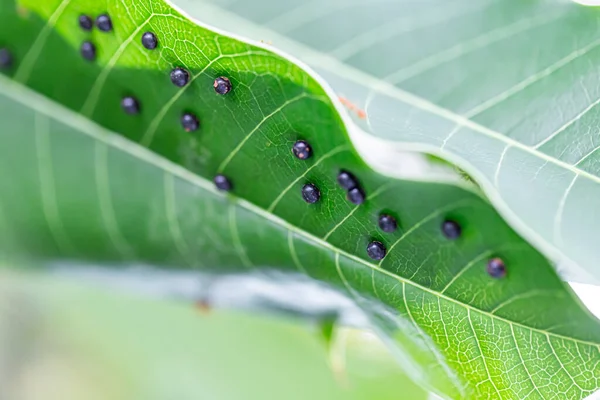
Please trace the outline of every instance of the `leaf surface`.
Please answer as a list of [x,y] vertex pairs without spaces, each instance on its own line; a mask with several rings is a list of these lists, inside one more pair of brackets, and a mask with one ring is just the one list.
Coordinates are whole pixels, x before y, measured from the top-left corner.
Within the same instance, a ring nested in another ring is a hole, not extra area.
[[453,1],[365,1],[281,2],[270,0],[256,2],[230,1],[195,2],[176,0],[188,12],[213,24],[258,40],[266,38],[312,66],[340,94],[365,111],[369,133],[388,142],[385,149],[396,152],[414,149],[430,152],[456,163],[474,177],[506,219],[524,236],[560,264],[561,271],[567,279],[600,284],[600,253],[596,251],[595,238],[599,235],[600,215],[594,202],[600,195],[600,137],[597,127],[600,98],[600,90],[596,84],[600,54],[600,29],[597,23],[600,10],[566,1],[545,0]]
[[[415,381],[450,398],[495,397],[580,398],[599,388],[600,326],[575,300],[545,259],[508,227],[484,198],[470,188],[453,183],[392,179],[376,173],[363,163],[350,144],[344,123],[324,89],[313,77],[280,55],[199,27],[161,2],[91,4],[81,1],[23,3],[28,13],[2,0],[4,10],[18,10],[4,19],[13,25],[15,65],[8,75],[50,98],[52,102],[5,78],[0,79],[0,117],[3,121],[0,173],[6,256],[37,256],[49,262],[67,258],[121,265],[144,263],[165,268],[216,268],[220,273],[270,269],[305,274],[348,293],[370,316]],[[342,167],[356,175],[368,198],[360,207],[350,203],[335,178]],[[113,17],[114,33],[82,32],[76,25],[78,14],[107,12]],[[96,44],[99,58],[94,64],[82,61],[76,45],[90,36]],[[168,72],[175,66],[187,67],[193,79],[184,89],[169,83]],[[485,270],[489,259],[500,256],[509,271],[504,279],[492,279]],[[380,212],[392,213],[400,223],[398,231],[386,235],[376,225]],[[299,138],[309,141],[315,154],[307,160],[295,159],[289,148]],[[321,201],[309,206],[300,197],[300,187],[309,181],[321,189]],[[141,115],[125,115],[118,106],[123,95],[134,95],[140,100]],[[233,181],[233,195],[220,194],[209,180],[220,171]],[[182,112],[197,114],[202,126],[198,132],[185,132],[178,122]],[[365,248],[374,239],[387,246],[387,256],[379,263],[368,258]],[[443,221],[451,219],[462,225],[462,236],[451,242],[440,232]],[[221,74],[230,78],[234,89],[226,97],[214,94],[212,81]],[[142,47],[139,39],[146,29],[158,32],[160,47],[152,53]],[[93,123],[90,119],[126,137],[120,137]],[[67,111],[57,102],[78,112]]]

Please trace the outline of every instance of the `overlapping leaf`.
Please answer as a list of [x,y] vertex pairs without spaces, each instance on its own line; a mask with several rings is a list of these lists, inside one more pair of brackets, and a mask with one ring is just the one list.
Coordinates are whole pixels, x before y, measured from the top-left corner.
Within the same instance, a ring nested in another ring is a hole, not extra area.
[[[122,264],[142,262],[162,267],[218,268],[218,272],[271,268],[306,274],[349,293],[364,307],[398,353],[411,362],[407,368],[414,378],[446,397],[579,398],[599,388],[600,326],[576,302],[544,258],[512,232],[484,199],[474,192],[454,184],[389,179],[371,171],[352,150],[344,125],[326,93],[311,76],[283,57],[196,26],[160,1],[127,3],[89,4],[83,1],[24,2],[18,6],[2,0],[2,40],[15,39],[10,44],[16,60],[8,75],[81,114],[76,115],[3,78],[0,113],[3,121],[0,184],[5,251],[13,256],[27,254],[50,260],[66,258]],[[365,205],[350,205],[334,179],[341,168],[351,170],[359,179],[368,197]],[[80,13],[95,15],[107,11],[114,18],[114,33],[85,33],[76,26]],[[189,85],[179,89],[169,82],[168,71],[176,65],[189,69],[193,78]],[[484,266],[491,257],[502,257],[509,271],[505,279],[491,279]],[[209,180],[219,171],[233,179],[233,197],[217,193]],[[386,244],[389,253],[381,263],[368,259],[364,247],[374,238]],[[300,187],[308,181],[317,185],[323,194],[320,203],[308,206],[300,197]],[[377,228],[377,216],[384,211],[397,216],[401,229],[389,235]],[[310,160],[295,159],[289,149],[298,138],[310,141],[315,153]],[[141,102],[141,115],[125,116],[118,106],[123,95],[136,95]],[[450,242],[439,229],[445,219],[457,220],[464,228],[461,238]],[[98,62],[82,61],[76,47],[88,38],[98,46]],[[200,131],[185,133],[178,121],[183,112],[194,112],[202,122]],[[213,93],[212,80],[226,74],[235,86],[224,98]],[[146,29],[158,33],[160,47],[153,52],[142,48],[139,38]],[[124,135],[131,141],[110,134],[85,116]]]
[[417,148],[451,159],[475,177],[495,204],[522,234],[562,265],[566,278],[600,284],[600,254],[595,248],[600,218],[595,202],[600,193],[600,138],[597,127],[600,93],[596,84],[600,54],[599,9],[564,1],[553,0],[441,1],[360,1],[280,2],[268,0],[253,2],[214,0],[214,4],[242,17],[242,23],[227,17],[217,8],[184,0],[177,0],[182,7],[212,23],[257,39],[265,36],[313,66],[341,94],[350,98],[367,112],[369,129],[372,134],[396,144],[396,149]]

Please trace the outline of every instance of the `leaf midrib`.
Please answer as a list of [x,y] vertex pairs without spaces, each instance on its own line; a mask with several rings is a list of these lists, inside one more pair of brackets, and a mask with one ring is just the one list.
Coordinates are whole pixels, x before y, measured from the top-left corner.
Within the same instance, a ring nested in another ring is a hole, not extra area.
[[[215,189],[211,182],[178,165],[158,156],[149,150],[120,136],[109,131],[86,118],[65,108],[35,92],[5,77],[0,76],[0,85],[10,89],[3,93],[13,100],[21,104],[73,128],[77,131],[120,151],[124,152],[140,160],[172,174],[189,183],[220,197],[225,196]],[[393,278],[404,284],[408,284],[425,292],[496,320],[546,335],[595,347],[600,351],[600,344],[547,331],[506,319],[462,302],[388,271],[357,256],[340,249],[322,239],[302,230],[279,217],[266,211],[244,199],[235,197],[235,204],[320,246],[347,258]],[[66,114],[70,118],[63,118]]]

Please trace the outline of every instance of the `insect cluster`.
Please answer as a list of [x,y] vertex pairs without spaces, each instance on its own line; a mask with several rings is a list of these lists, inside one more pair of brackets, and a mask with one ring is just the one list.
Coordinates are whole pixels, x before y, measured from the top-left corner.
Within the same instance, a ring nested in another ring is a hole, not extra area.
[[[336,178],[338,184],[346,193],[347,200],[357,206],[361,205],[367,200],[365,193],[358,180],[350,171],[340,170]],[[462,234],[461,226],[455,221],[447,219],[442,223],[441,232],[448,240],[458,240]],[[177,87],[185,87],[191,80],[190,73],[183,67],[174,67],[170,73],[170,81]],[[321,197],[320,189],[314,183],[305,183],[301,190],[301,197],[309,204],[317,203]],[[295,157],[301,160],[306,160],[312,157],[313,150],[310,144],[304,140],[297,140],[292,147],[292,152]],[[487,264],[487,273],[494,278],[501,278],[506,276],[506,267],[502,259],[496,257],[489,260]],[[373,240],[366,246],[366,253],[372,260],[383,260],[387,252],[385,245],[379,241]],[[394,233],[398,228],[398,223],[394,217],[386,213],[381,213],[378,218],[378,225],[380,230],[385,233]],[[183,112],[180,122],[185,132],[192,132],[198,130],[200,126],[200,120],[192,112]],[[121,106],[124,112],[131,115],[139,114],[141,110],[139,101],[135,97],[127,95],[121,99]],[[213,88],[218,95],[225,95],[232,90],[232,82],[226,77],[218,77],[214,80]],[[87,40],[82,43],[80,50],[82,57],[89,61],[95,61],[97,55],[96,46],[91,41]],[[155,50],[159,45],[158,37],[153,33],[149,31],[142,34],[141,43],[146,50]],[[95,25],[101,32],[111,32],[114,26],[108,14],[101,14],[95,20]],[[233,188],[232,182],[224,174],[219,174],[214,177],[214,183],[218,190],[229,191]],[[0,48],[0,68],[7,68],[13,65],[13,56],[7,48]],[[91,31],[94,27],[94,21],[90,15],[80,15],[78,20],[80,28],[85,31]]]

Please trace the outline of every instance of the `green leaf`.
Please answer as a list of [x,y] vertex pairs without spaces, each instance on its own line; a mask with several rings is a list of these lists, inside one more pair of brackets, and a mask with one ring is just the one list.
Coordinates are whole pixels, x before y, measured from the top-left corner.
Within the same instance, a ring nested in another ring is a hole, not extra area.
[[580,6],[570,1],[522,0],[481,1],[373,2],[344,2],[329,0],[319,2],[237,1],[206,1],[174,0],[193,15],[215,25],[257,40],[266,38],[309,64],[327,80],[337,93],[350,99],[367,113],[365,128],[373,135],[388,142],[380,146],[383,151],[404,151],[408,148],[430,152],[455,162],[477,180],[494,204],[517,231],[559,264],[561,271],[567,279],[600,284],[600,253],[596,248],[596,238],[600,233],[600,216],[595,201],[600,195],[600,138],[597,128],[600,98],[600,90],[596,84],[600,54],[599,8]]
[[[219,273],[276,269],[290,274],[300,272],[348,293],[364,309],[411,377],[427,388],[450,398],[501,397],[581,398],[599,388],[600,324],[582,308],[546,260],[511,230],[487,202],[469,185],[413,179],[394,179],[380,175],[364,164],[351,146],[344,122],[322,86],[301,68],[280,55],[195,25],[160,1],[100,5],[74,0],[23,3],[29,12],[1,0],[0,26],[12,26],[0,38],[14,38],[15,64],[9,75],[54,100],[50,101],[5,78],[0,79],[0,120],[5,121],[0,139],[0,173],[3,246],[8,257],[33,256],[50,263],[66,259],[127,266],[139,262],[165,268],[215,269]],[[335,180],[340,167],[355,173],[368,197],[362,206],[351,205]],[[83,33],[76,24],[79,13],[96,15],[107,10],[113,18],[114,33]],[[195,80],[181,90],[169,82],[168,71],[176,65],[188,68]],[[83,62],[77,52],[78,43],[91,37],[98,47],[97,63]],[[377,228],[377,217],[383,210],[397,217],[401,229],[386,235]],[[309,141],[315,154],[308,160],[295,159],[289,150],[298,137]],[[504,279],[492,279],[486,272],[486,263],[495,256],[503,259],[509,272]],[[137,95],[143,112],[136,116],[124,115],[119,106],[122,95]],[[183,131],[178,119],[185,110],[198,114],[202,129],[191,134]],[[218,193],[209,180],[219,171],[233,179],[233,195]],[[301,198],[300,189],[305,182],[315,183],[323,194],[318,204],[308,205]],[[439,226],[448,218],[462,225],[462,236],[453,242],[444,237]],[[379,263],[368,258],[365,248],[374,239],[387,246],[388,255]],[[234,88],[227,96],[215,95],[211,82],[221,74],[230,78]],[[157,32],[160,48],[151,52],[142,47],[139,39],[146,29]],[[129,138],[119,137],[92,123],[91,119]],[[66,111],[58,102],[79,112]]]
[[21,275],[1,273],[0,290],[0,361],[3,398],[7,400],[39,398],[41,392],[47,400],[139,400],[174,398],[195,400],[200,396],[223,400],[284,398],[298,400],[308,399],[396,399],[399,392],[417,400],[426,400],[428,395],[405,376],[382,344],[370,335],[346,329],[334,336],[332,349],[328,350],[311,330],[291,321],[219,310],[203,313],[184,304],[127,296],[55,277],[43,277],[33,274]]

